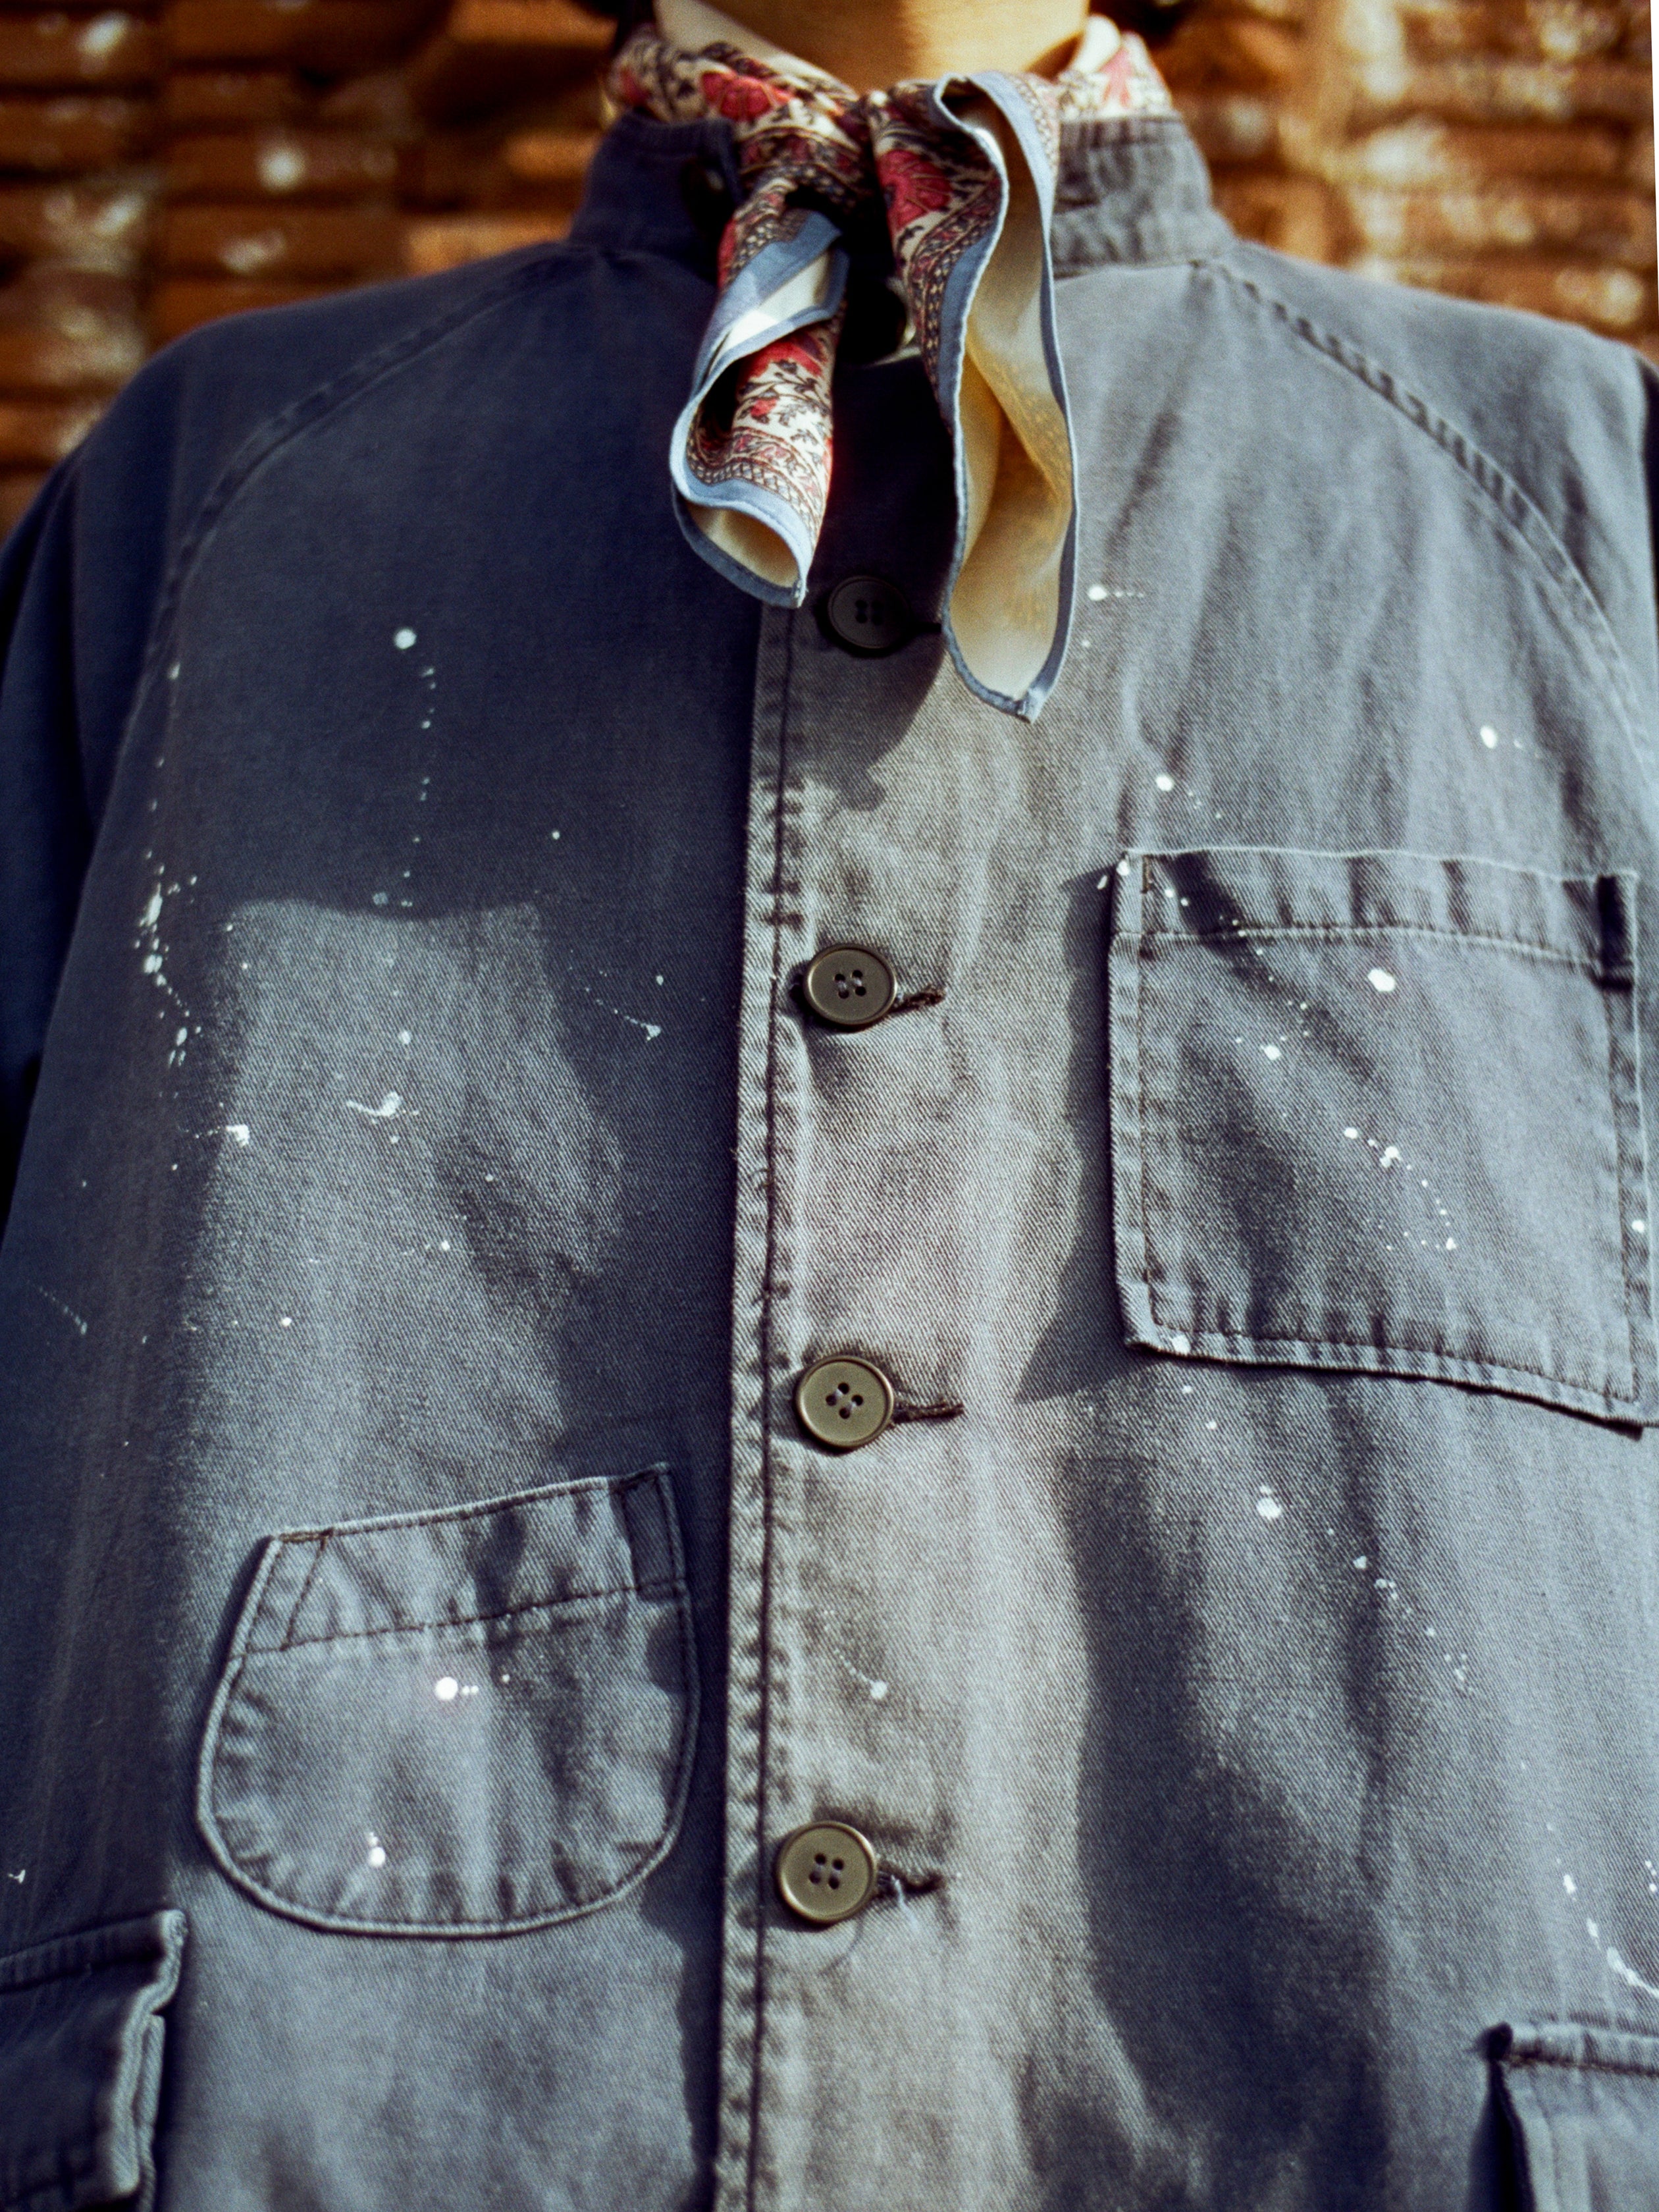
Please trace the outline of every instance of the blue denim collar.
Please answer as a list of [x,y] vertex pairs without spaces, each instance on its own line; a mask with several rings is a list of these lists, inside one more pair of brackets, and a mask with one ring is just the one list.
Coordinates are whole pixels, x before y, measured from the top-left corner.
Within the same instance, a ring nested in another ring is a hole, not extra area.
[[[1134,117],[1069,125],[1064,133],[1053,241],[1057,273],[1065,276],[1104,264],[1148,264],[1208,258],[1224,248],[1232,233],[1213,204],[1207,167],[1184,124],[1177,117]],[[572,234],[574,241],[602,249],[663,255],[712,276],[720,186],[736,187],[731,131],[723,121],[664,125],[631,111],[615,124],[597,150]]]

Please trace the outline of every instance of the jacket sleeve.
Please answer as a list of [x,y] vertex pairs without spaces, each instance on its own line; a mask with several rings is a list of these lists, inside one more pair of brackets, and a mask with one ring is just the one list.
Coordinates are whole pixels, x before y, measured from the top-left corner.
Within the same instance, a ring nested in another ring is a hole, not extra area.
[[9,1203],[50,1017],[71,935],[93,835],[76,697],[73,585],[76,469],[71,461],[51,479],[0,555],[0,1221]]

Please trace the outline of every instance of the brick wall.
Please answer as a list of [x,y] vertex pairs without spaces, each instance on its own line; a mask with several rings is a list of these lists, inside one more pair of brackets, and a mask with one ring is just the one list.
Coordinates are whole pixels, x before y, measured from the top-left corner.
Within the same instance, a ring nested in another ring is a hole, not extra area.
[[[154,345],[218,314],[406,272],[430,270],[562,231],[602,118],[597,84],[608,32],[570,0],[134,0],[118,8],[18,6],[0,0],[0,522],[8,521]],[[1659,354],[1655,276],[1652,97],[1647,0],[1208,0],[1160,58],[1215,171],[1221,203],[1242,231],[1294,253],[1580,320]]]

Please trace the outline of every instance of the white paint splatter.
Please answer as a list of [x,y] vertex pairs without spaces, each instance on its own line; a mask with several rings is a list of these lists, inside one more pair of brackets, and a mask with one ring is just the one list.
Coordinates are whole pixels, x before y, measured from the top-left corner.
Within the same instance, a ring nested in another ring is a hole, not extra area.
[[1647,1225],[1645,1218],[1637,1218],[1632,1220],[1631,1226],[1633,1233],[1639,1235],[1645,1235]]
[[1499,743],[1499,732],[1491,725],[1481,726],[1480,732],[1480,741],[1489,750],[1495,750]]
[[445,1703],[454,1702],[459,1693],[460,1686],[456,1678],[446,1675],[437,1680],[433,1686],[433,1694],[439,1702]]
[[1170,1348],[1175,1353],[1184,1356],[1190,1354],[1192,1348],[1190,1337],[1185,1332],[1174,1332],[1170,1338]]
[[378,1869],[384,1866],[387,1862],[387,1852],[377,1834],[373,1831],[366,1832],[366,1863],[370,1868]]
[[1353,1567],[1357,1571],[1363,1572],[1368,1569],[1369,1564],[1368,1555],[1361,1554],[1355,1559],[1353,1563]]
[[1388,1169],[1399,1163],[1403,1157],[1398,1146],[1390,1145],[1382,1150],[1379,1155],[1378,1164],[1381,1169]]
[[386,1092],[379,1107],[371,1107],[348,1098],[343,1102],[346,1108],[367,1120],[384,1121],[397,1118],[403,1112],[404,1102],[401,1095],[394,1091]]
[[1564,1873],[1562,1878],[1563,1887],[1569,1897],[1576,1896],[1577,1887],[1572,1875],[1569,1873]]
[[1644,1979],[1630,1966],[1615,1947],[1609,1946],[1605,1953],[1607,1965],[1612,1972],[1632,1989],[1650,1996],[1659,1998],[1659,1988]]
[[43,1286],[36,1285],[37,1292],[43,1299],[71,1322],[79,1334],[84,1338],[89,1334],[89,1325],[86,1320]]
[[1389,971],[1378,966],[1369,970],[1368,980],[1375,991],[1383,995],[1391,994],[1397,988],[1397,978]]
[[1358,1140],[1360,1134],[1359,1129],[1350,1127],[1344,1129],[1343,1133],[1345,1139],[1350,1140]]
[[578,987],[592,1003],[626,1024],[641,1030],[649,1042],[663,1034],[663,1025],[646,1021],[627,1013],[621,1009],[599,998],[588,986],[578,980]]
[[1269,1487],[1263,1486],[1255,1501],[1256,1513],[1265,1522],[1270,1524],[1283,1517],[1284,1507]]
[[869,1686],[869,1693],[872,1702],[881,1703],[886,1700],[889,1693],[889,1683],[878,1679],[870,1680]]
[[1160,792],[1166,793],[1172,793],[1175,788],[1174,778],[1166,774],[1159,774],[1154,780],[1157,789]]
[[1105,601],[1109,596],[1108,587],[1099,582],[1088,586],[1087,596],[1092,602],[1099,603]]
[[1282,1058],[1281,1049],[1277,1045],[1268,1044],[1261,1047],[1264,1056],[1271,1061],[1277,1061]]
[[412,629],[405,627],[398,629],[394,635],[393,641],[396,647],[402,652],[411,649],[417,641],[417,633]]

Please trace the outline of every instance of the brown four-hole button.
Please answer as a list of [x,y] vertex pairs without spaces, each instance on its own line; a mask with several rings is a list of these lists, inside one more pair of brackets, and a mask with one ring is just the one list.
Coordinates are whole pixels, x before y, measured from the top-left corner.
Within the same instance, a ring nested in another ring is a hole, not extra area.
[[840,1821],[823,1821],[805,1826],[787,1837],[779,1847],[775,1869],[778,1888],[785,1903],[801,1917],[817,1925],[827,1925],[851,1917],[863,1909],[875,1892],[878,1863],[874,1847],[857,1830]]
[[843,1030],[859,1030],[880,1020],[892,1009],[898,994],[893,969],[884,957],[867,948],[838,944],[822,950],[808,965],[800,984],[806,1005],[820,1021]]
[[836,1450],[851,1450],[876,1439],[893,1421],[895,1393],[890,1379],[871,1363],[853,1356],[836,1355],[818,1361],[802,1373],[796,1388],[795,1404],[802,1425],[815,1440]]

